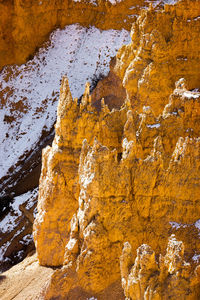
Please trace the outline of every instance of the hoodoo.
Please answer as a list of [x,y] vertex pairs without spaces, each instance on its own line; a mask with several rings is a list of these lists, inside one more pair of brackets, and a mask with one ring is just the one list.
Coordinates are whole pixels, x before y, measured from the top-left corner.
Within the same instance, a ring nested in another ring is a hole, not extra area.
[[[144,299],[161,300],[165,299],[196,300],[200,299],[200,110],[200,1],[189,0],[171,1],[139,1],[130,7],[131,1],[68,1],[68,12],[71,22],[76,19],[77,10],[88,6],[88,11],[96,16],[95,25],[102,29],[122,29],[121,19],[126,20],[129,16],[126,9],[135,11],[134,21],[130,32],[131,40],[124,36],[126,42],[111,60],[109,72],[99,76],[95,83],[86,82],[84,91],[77,98],[70,74],[63,73],[60,90],[53,142],[42,150],[42,164],[39,185],[37,212],[34,217],[33,234],[36,250],[36,256],[26,258],[23,262],[4,273],[5,278],[1,285],[7,292],[0,292],[1,299],[41,299],[50,300],[57,299],[140,300]],[[38,290],[36,294],[33,286],[22,288],[16,297],[8,286],[9,280],[17,285],[12,276],[12,270],[17,270],[24,282],[28,275],[36,281]],[[47,276],[39,282],[36,277],[39,271]],[[104,19],[99,18],[99,14],[104,14]],[[128,21],[124,28],[129,29]]]

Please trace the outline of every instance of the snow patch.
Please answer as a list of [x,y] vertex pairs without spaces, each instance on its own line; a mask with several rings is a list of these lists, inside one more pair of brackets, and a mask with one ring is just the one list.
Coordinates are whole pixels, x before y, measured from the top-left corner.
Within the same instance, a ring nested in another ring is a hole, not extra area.
[[155,123],[157,124],[147,124],[146,126],[149,128],[158,128],[162,125],[159,123]]
[[24,245],[28,245],[29,243],[33,241],[33,237],[32,234],[26,234],[28,235],[24,236],[20,242],[20,243]]
[[37,196],[38,190],[38,188],[37,188],[32,191],[30,191],[22,195],[15,197],[13,201],[10,205],[10,212],[1,220],[0,225],[0,232],[3,233],[8,233],[12,231],[18,225],[18,221],[17,220],[22,214],[22,213],[19,208],[21,204],[23,204],[28,201],[26,208],[31,208],[36,196]]
[[121,2],[121,0],[108,0],[112,5],[116,5],[116,4]]
[[167,4],[174,5],[175,4],[180,0],[163,0],[164,3]]
[[192,258],[192,260],[196,262],[197,264],[199,262],[200,256],[200,255],[195,254]]
[[198,220],[194,223],[194,225],[198,230],[200,230],[200,219]]
[[4,257],[4,255],[11,243],[9,240],[8,242],[7,242],[1,246],[0,251],[0,262],[4,260],[5,262]]
[[198,88],[194,88],[196,89],[191,90],[191,92],[196,92],[194,93],[200,92],[200,89]]
[[73,96],[78,98],[84,93],[85,82],[108,74],[111,57],[115,56],[118,50],[122,45],[130,42],[129,32],[125,30],[112,30],[102,31],[94,27],[86,28],[74,23],[74,25],[66,26],[63,30],[58,29],[51,34],[49,42],[42,48],[38,52],[33,59],[20,66],[15,65],[5,67],[0,74],[0,88],[1,92],[0,97],[0,142],[0,178],[9,173],[9,168],[15,165],[19,158],[32,149],[34,149],[35,145],[41,136],[43,130],[49,131],[53,126],[56,119],[56,113],[61,79],[63,75],[67,75],[71,91]]
[[[0,223],[0,233],[3,234],[7,234],[14,230],[18,226],[20,222],[20,218],[19,217],[23,214],[20,210],[20,205],[25,203],[28,202],[26,206],[27,209],[30,209],[35,203],[35,199],[37,195],[38,191],[38,187],[32,191],[30,191],[22,195],[15,197],[10,205],[10,211]],[[4,258],[4,256],[8,248],[11,244],[13,240],[25,230],[25,226],[23,226],[23,227],[16,231],[14,235],[12,236],[11,240],[4,243],[0,248],[0,262],[2,261],[6,262],[6,258]],[[31,234],[26,234],[28,235],[24,236],[20,242],[21,244],[28,245],[33,239]],[[17,254],[18,258],[21,258],[22,254],[23,253],[19,251]]]
[[200,94],[195,94],[189,91],[187,91],[183,93],[183,96],[187,98],[192,99],[190,98],[196,99],[200,97]]
[[174,222],[169,222],[169,224],[170,224],[172,228],[177,230],[182,227],[183,228],[185,228],[190,225],[186,224],[185,224]]
[[[176,4],[179,0],[152,0],[154,1],[150,0],[147,0],[146,3],[150,3],[154,6],[152,7],[155,7],[161,4],[167,4],[172,5]],[[145,6],[144,8],[146,8]]]

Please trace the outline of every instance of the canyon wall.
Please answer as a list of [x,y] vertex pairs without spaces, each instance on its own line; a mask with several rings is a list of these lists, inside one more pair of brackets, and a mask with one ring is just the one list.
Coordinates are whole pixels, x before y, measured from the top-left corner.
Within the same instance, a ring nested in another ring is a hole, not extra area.
[[[22,65],[6,65],[0,73],[0,178],[0,269],[7,267],[24,258],[28,251],[34,247],[31,234],[33,218],[33,210],[21,212],[18,203],[24,197],[28,197],[27,202],[31,202],[30,191],[38,185],[41,168],[41,153],[43,148],[52,143],[54,132],[54,125],[56,118],[56,111],[59,94],[61,76],[67,72],[73,96],[79,97],[84,93],[85,80],[90,80],[93,88],[100,76],[108,75],[110,58],[115,55],[119,47],[130,40],[129,32],[125,30],[100,30],[93,26],[83,27],[78,24],[73,24],[60,29],[58,28],[51,33],[49,38],[29,61]],[[37,22],[41,22],[41,28],[47,26],[49,29],[49,23],[37,17],[37,9],[31,9],[32,5],[41,6],[37,2],[21,3],[19,6],[17,1],[13,4],[21,7],[20,24],[21,28],[20,34],[15,37],[20,40],[20,46],[26,50],[24,43],[29,47],[33,39],[29,42],[30,37],[26,37],[28,31],[33,30]],[[15,22],[16,15],[12,11],[9,1],[4,2],[4,9],[0,23],[4,21],[4,14],[9,13],[11,22]],[[7,50],[1,55],[1,59],[9,57],[9,46],[14,51],[18,40],[14,46],[10,40]],[[8,31],[13,29],[10,23],[6,22],[5,28],[1,28],[6,38],[10,37]],[[53,8],[55,3],[46,0],[43,14],[50,18],[46,9],[48,5],[52,5],[52,13],[56,13]],[[89,12],[92,3],[85,3],[85,10]],[[75,8],[71,5],[74,10],[81,12],[80,4]],[[27,217],[27,213],[31,214],[31,222]],[[36,41],[40,36],[40,30],[36,36]],[[27,15],[21,10],[26,10]],[[86,17],[85,22],[89,22]],[[18,9],[16,13],[20,14]]]
[[[88,83],[81,101],[72,98],[67,79],[63,77],[57,114],[56,132],[52,147],[47,147],[43,152],[43,161],[39,192],[38,213],[34,226],[34,236],[38,258],[41,265],[58,267],[63,266],[54,272],[48,285],[41,295],[45,299],[74,299],[94,297],[98,299],[124,299],[123,290],[127,299],[168,299],[172,296],[181,299],[200,299],[198,262],[200,255],[199,227],[200,213],[200,183],[200,142],[199,135],[200,125],[199,57],[198,34],[200,29],[199,2],[183,0],[174,5],[165,5],[164,9],[154,10],[151,5],[147,11],[143,11],[133,26],[131,44],[121,48],[112,64],[110,74],[98,84],[95,91],[90,95]],[[124,99],[114,101],[114,96],[117,92],[117,82],[121,82],[119,95],[127,94]],[[104,83],[110,82],[110,93],[105,87],[105,98],[99,99],[104,93]],[[156,259],[161,254],[160,261]],[[167,25],[171,24],[170,31]]]
[[[55,107],[58,93],[52,84],[59,81],[63,70],[54,68],[44,69],[55,56],[49,55],[48,48],[54,51],[62,39],[72,46],[62,51],[67,53],[61,63],[67,61],[66,67],[69,74],[69,82],[66,76],[62,79],[53,144],[43,149],[39,193],[38,212],[34,225],[34,237],[39,265],[49,267],[48,283],[37,294],[38,299],[125,299],[167,299],[172,298],[196,300],[200,298],[199,270],[200,248],[200,159],[200,68],[200,4],[193,0],[167,1],[66,1],[17,1],[2,0],[0,4],[0,69],[7,64],[20,64],[31,58],[27,66],[6,66],[2,73],[1,107],[5,110],[4,123],[10,124],[5,139],[9,145],[9,134],[13,141],[12,130],[17,131],[16,141],[33,131],[33,125],[24,127],[20,125],[19,119],[31,111],[36,125],[45,121],[41,128],[45,138],[44,146],[49,142],[47,134],[53,125]],[[36,212],[37,189],[32,195],[28,193],[10,200],[10,211],[0,223],[1,239],[0,259],[6,256],[5,265],[11,260],[15,261],[33,249],[31,235],[33,216]],[[92,28],[93,25],[101,29],[131,29],[131,43],[122,47],[111,62],[109,75],[102,78],[100,71],[106,69],[107,63],[106,57],[110,58],[118,43],[128,40],[125,32],[105,32]],[[92,47],[95,41],[95,47],[100,49],[99,56],[94,62],[95,72],[87,75],[91,80],[95,74],[92,93],[90,84],[86,83],[83,95],[81,91],[83,78],[81,74],[86,74],[85,65],[92,66],[95,51]],[[30,151],[20,156],[22,162],[27,154],[33,155],[31,163],[25,159],[24,168],[30,174],[39,163],[38,154]],[[78,22],[89,29],[76,25],[55,31],[50,41],[31,59],[38,47],[46,40],[53,29]],[[3,182],[9,192],[13,188],[10,172]],[[52,86],[48,95],[34,93],[26,97],[32,91],[45,90],[47,83]],[[20,178],[19,194],[26,191],[26,180]],[[83,60],[79,67],[74,63],[77,58],[76,47]],[[12,85],[15,78],[23,93]],[[12,166],[11,172],[20,171],[17,164]],[[100,56],[103,46],[107,48],[107,54]],[[23,130],[18,132],[12,120]],[[61,50],[55,52],[61,58]],[[97,44],[101,37],[103,45]],[[89,60],[81,52],[87,53]],[[76,92],[79,98],[73,98]],[[42,77],[46,72],[48,77]]]
[[167,247],[165,256],[160,255],[158,260],[154,251],[148,245],[144,244],[137,249],[137,256],[134,263],[130,245],[127,241],[124,245],[122,254],[120,258],[120,266],[122,278],[122,285],[127,299],[161,299],[198,299],[199,295],[199,278],[199,266],[195,269],[194,274],[191,270],[191,265],[184,261],[184,246],[181,241],[177,241],[174,235],[171,234]]
[[67,25],[77,23],[86,27],[95,26],[101,29],[122,29],[122,28],[130,30],[131,25],[135,18],[135,15],[139,13],[140,7],[146,2],[139,0],[117,1],[114,6],[110,1],[95,0],[97,1],[83,1],[63,0],[57,1],[35,0],[27,1],[18,0],[14,1],[8,0],[0,0],[0,13],[1,17],[0,24],[0,69],[4,66],[10,64],[21,64],[30,59],[36,50],[41,46],[43,42],[47,40],[49,35],[55,28],[60,27],[62,28]]
[[[47,148],[43,154],[43,165],[40,183],[38,213],[34,227],[34,234],[39,261],[43,265],[56,266],[65,265],[61,271],[56,271],[46,296],[49,300],[54,294],[62,299],[67,295],[71,297],[72,290],[79,288],[89,294],[104,298],[101,294],[118,282],[120,276],[119,259],[124,241],[130,241],[134,254],[138,246],[144,243],[149,243],[156,253],[164,253],[168,237],[172,233],[183,240],[187,259],[191,261],[199,252],[198,226],[199,214],[199,140],[198,136],[199,106],[200,94],[196,92],[189,92],[185,88],[182,80],[177,83],[176,88],[162,114],[157,120],[153,115],[150,109],[145,107],[142,114],[135,113],[128,109],[126,105],[118,111],[114,109],[111,113],[102,100],[102,110],[98,113],[92,108],[90,95],[86,91],[80,106],[73,101],[65,78],[62,85],[56,128],[56,135],[52,148]],[[80,141],[84,141],[80,155]],[[63,287],[58,290],[57,285]],[[113,297],[113,290],[109,297]],[[88,139],[90,146],[84,138]]]
[[126,100],[131,102],[132,108],[141,112],[143,106],[151,106],[154,112],[157,116],[161,113],[168,100],[169,94],[174,90],[174,83],[182,77],[186,79],[189,90],[193,89],[199,85],[200,72],[199,71],[200,44],[199,25],[200,7],[197,1],[179,1],[177,5],[173,5],[165,4],[164,9],[154,9],[152,5],[149,10],[143,10],[137,20],[133,24],[131,32],[132,43],[121,48],[116,57],[116,61],[110,72],[120,79],[121,83],[127,94]]

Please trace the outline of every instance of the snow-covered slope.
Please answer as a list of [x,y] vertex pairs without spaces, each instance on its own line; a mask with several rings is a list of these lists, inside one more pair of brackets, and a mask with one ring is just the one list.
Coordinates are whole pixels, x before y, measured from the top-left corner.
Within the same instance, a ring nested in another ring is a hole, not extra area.
[[65,27],[62,31],[59,29],[52,33],[50,39],[32,60],[21,66],[9,66],[4,68],[0,75],[0,179],[7,174],[10,167],[15,165],[21,156],[32,149],[41,136],[43,129],[47,131],[51,129],[55,121],[57,103],[61,78],[65,73],[68,77],[73,97],[80,97],[84,90],[85,82],[106,74],[108,73],[110,60],[122,45],[129,42],[129,32],[124,30],[120,31],[113,30],[101,31],[95,27],[85,28],[76,24]]
[[38,192],[38,188],[35,189],[17,197],[15,197],[9,207],[9,212],[0,222],[0,273],[3,267],[7,264],[11,264],[15,261],[21,260],[26,253],[26,248],[32,244],[33,244],[32,231],[32,226],[24,214],[23,210],[29,211],[31,216],[32,214],[35,218],[36,210],[37,196]]

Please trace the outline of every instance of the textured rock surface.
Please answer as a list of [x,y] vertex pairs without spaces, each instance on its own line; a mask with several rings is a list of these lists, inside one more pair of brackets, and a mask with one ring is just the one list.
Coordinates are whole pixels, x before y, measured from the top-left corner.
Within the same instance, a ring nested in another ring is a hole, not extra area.
[[134,108],[141,112],[143,105],[147,106],[150,105],[157,116],[168,102],[168,98],[174,88],[174,82],[183,76],[187,81],[188,89],[193,89],[199,86],[200,72],[199,74],[200,33],[200,7],[198,1],[180,1],[175,5],[165,4],[164,10],[153,9],[152,5],[148,10],[142,11],[141,15],[133,25],[131,32],[132,42],[130,45],[122,47],[118,54],[115,69],[116,74],[120,77],[127,92],[127,98],[131,103]]
[[120,258],[120,265],[122,280],[122,285],[127,299],[176,299],[198,299],[200,295],[199,276],[199,266],[195,269],[194,274],[191,270],[191,264],[184,262],[184,246],[182,242],[176,240],[175,235],[172,235],[169,239],[165,256],[160,255],[159,260],[157,262],[155,253],[150,246],[144,244],[137,249],[137,256],[133,264],[133,255],[130,244],[127,241],[124,245],[122,254]]
[[[100,297],[107,287],[110,291],[110,298],[114,297],[110,286],[117,284],[120,275],[119,260],[123,243],[129,240],[134,252],[142,243],[148,243],[159,253],[164,253],[167,239],[170,233],[175,232],[184,240],[186,257],[191,261],[194,254],[198,255],[200,243],[196,236],[199,231],[196,225],[199,218],[199,150],[199,105],[200,93],[186,90],[183,78],[176,83],[176,87],[161,115],[156,119],[150,107],[144,107],[141,115],[134,111],[128,110],[127,104],[120,110],[109,111],[102,99],[101,108],[99,114],[91,105],[88,85],[79,106],[72,98],[66,79],[63,79],[56,128],[56,134],[52,148],[47,148],[43,155],[43,167],[40,184],[38,215],[36,220],[34,233],[37,251],[40,263],[44,265],[65,265],[62,270],[55,271],[46,293],[47,300],[56,295],[62,299],[70,296],[73,290],[79,290],[80,294],[86,293]],[[178,232],[176,224],[183,224],[184,228],[190,227],[190,235],[182,231]],[[79,158],[82,140],[83,144],[80,159]]]
[[24,261],[13,267],[9,270],[5,272],[0,275],[0,296],[1,300],[9,300],[13,299],[20,300],[37,300],[35,299],[41,300],[40,293],[48,280],[52,274],[53,270],[51,268],[47,268],[39,266],[36,255],[30,256],[32,257],[27,257]]
[[[46,148],[43,152],[43,161],[42,172],[40,180],[39,201],[38,209],[39,211],[35,225],[35,237],[40,263],[44,265],[62,265],[65,246],[70,233],[70,222],[73,215],[78,207],[79,185],[78,173],[79,159],[83,140],[86,138],[91,145],[95,137],[112,149],[117,148],[121,153],[121,146],[119,142],[122,139],[123,129],[126,119],[126,111],[124,110],[110,112],[108,108],[102,103],[102,110],[99,114],[95,108],[91,106],[91,97],[89,94],[89,85],[87,84],[80,106],[77,103],[77,98],[73,101],[66,78],[64,77],[61,88],[61,92],[57,115],[57,121],[55,129],[56,135],[52,147]],[[44,248],[46,253],[44,256]]]
[[[16,197],[21,195],[29,191],[38,186],[39,178],[41,167],[41,149],[53,141],[54,131],[53,125],[56,119],[56,110],[59,92],[60,82],[62,74],[69,73],[69,79],[73,94],[79,97],[83,94],[85,82],[88,78],[92,81],[93,76],[98,80],[99,74],[107,75],[109,68],[109,61],[126,39],[130,40],[129,33],[124,30],[118,31],[114,30],[104,31],[98,29],[94,27],[84,28],[77,24],[73,24],[64,28],[63,30],[57,29],[51,34],[48,42],[43,45],[32,59],[25,64],[20,66],[16,65],[6,66],[0,74],[0,193],[0,233],[1,237],[0,246],[0,264],[9,257],[15,262],[24,257],[22,254],[23,235],[31,234],[32,226],[27,219],[21,216],[21,222],[17,221],[15,228],[11,231],[2,231],[2,225],[7,218],[9,209],[12,211],[12,202],[17,202]],[[3,29],[5,35],[12,28],[8,27]],[[26,35],[26,30],[29,30],[27,25],[22,34]],[[8,48],[6,52],[7,58],[9,55]],[[30,17],[32,12],[30,7],[29,9]],[[2,14],[1,22],[6,9]],[[15,17],[10,11],[10,16]],[[28,253],[25,248],[24,254]],[[6,1],[5,5],[11,2]],[[25,230],[21,230],[25,226]],[[19,251],[21,253],[18,258]]]
[[[0,74],[0,125],[1,129],[0,136],[0,165],[1,169],[0,176],[0,196],[10,196],[13,191],[15,195],[25,192],[38,185],[40,168],[41,149],[52,143],[53,127],[56,120],[56,110],[58,103],[60,82],[63,75],[67,73],[70,84],[71,90],[73,97],[81,97],[84,91],[85,82],[88,80],[98,79],[100,75],[106,76],[109,71],[109,64],[111,57],[115,55],[119,47],[130,40],[129,32],[122,30],[121,31],[113,30],[101,31],[95,27],[85,28],[77,24],[66,26],[63,30],[57,29],[51,35],[49,41],[40,48],[34,58],[25,64],[20,66],[15,65],[5,67]],[[32,174],[33,179],[25,178],[28,174]]]
[[[90,96],[88,83],[81,100],[73,99],[65,76],[62,82],[53,145],[44,150],[39,192],[38,214],[34,226],[34,236],[38,258],[41,265],[59,267],[52,275],[46,287],[39,296],[40,299],[85,299],[93,297],[100,299],[124,299],[120,278],[127,297],[135,299],[154,297],[158,299],[180,298],[199,299],[199,278],[200,239],[200,208],[200,143],[199,132],[200,126],[199,57],[199,5],[197,1],[182,0],[174,6],[166,5],[164,10],[153,9],[151,5],[148,11],[143,11],[133,27],[131,44],[122,48],[113,62],[109,77],[98,84],[96,90]],[[184,242],[185,247],[172,236],[165,254],[168,237],[173,233]],[[159,261],[155,258],[155,253],[162,255]],[[138,256],[133,267],[138,246]],[[122,250],[127,241],[126,247]]]
[[137,0],[129,0],[118,2],[114,5],[109,1],[103,1],[99,0],[95,1],[75,1],[71,0],[51,1],[30,0],[25,1],[19,0],[15,1],[7,0],[0,1],[0,12],[1,16],[0,25],[0,70],[4,65],[17,63],[18,64],[24,63],[45,40],[47,40],[49,34],[57,27],[63,28],[66,25],[78,23],[84,26],[95,26],[102,29],[121,29],[123,28],[130,29],[132,23],[135,18],[135,14],[139,13],[140,7],[145,1]]

